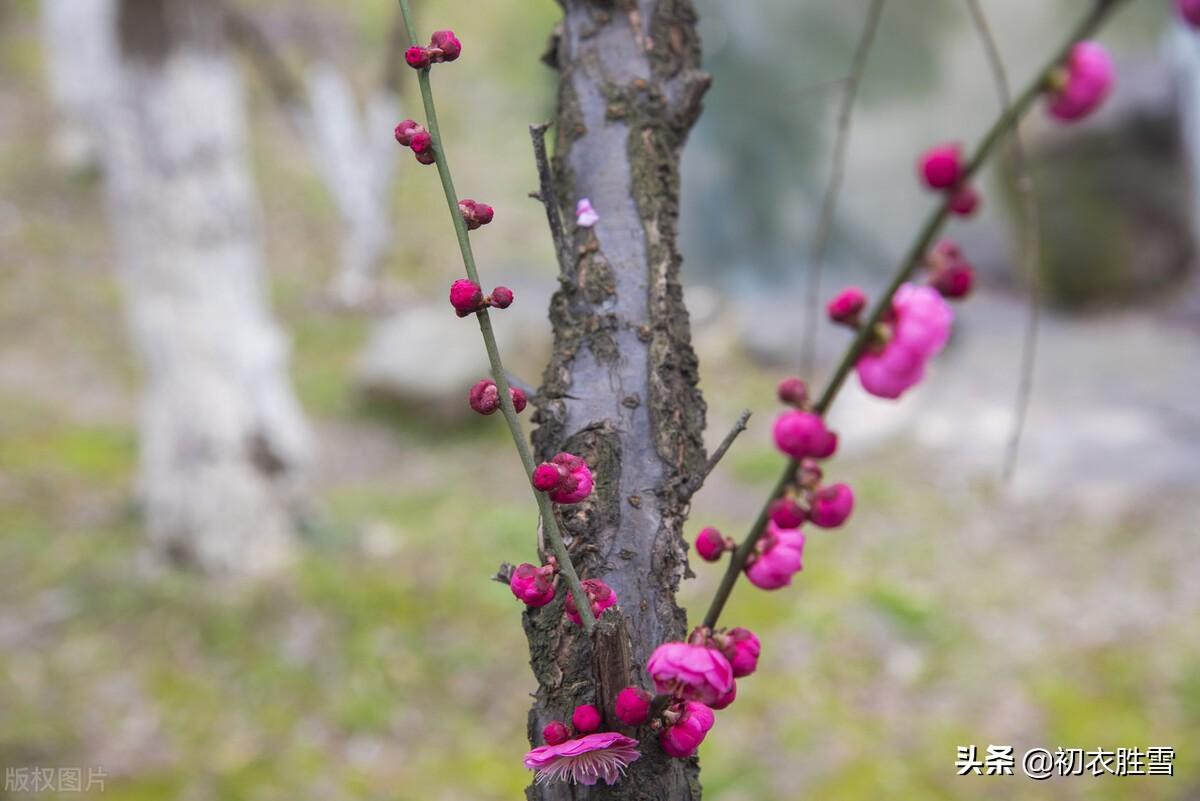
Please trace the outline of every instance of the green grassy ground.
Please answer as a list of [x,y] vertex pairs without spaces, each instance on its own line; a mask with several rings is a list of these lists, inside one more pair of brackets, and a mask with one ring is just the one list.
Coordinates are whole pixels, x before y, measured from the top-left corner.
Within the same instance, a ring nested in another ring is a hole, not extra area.
[[[487,580],[499,563],[531,557],[534,519],[520,476],[494,467],[515,462],[494,420],[434,436],[412,419],[367,410],[349,389],[348,376],[368,323],[312,310],[334,250],[335,223],[312,175],[298,164],[264,103],[257,113],[257,147],[277,307],[296,343],[294,381],[321,434],[323,454],[300,558],[292,573],[261,585],[234,589],[144,565],[134,495],[136,372],[126,349],[97,184],[54,171],[42,147],[51,121],[38,87],[35,55],[8,36],[4,59],[17,78],[0,91],[0,208],[0,594],[0,766],[101,766],[107,774],[104,799],[139,799],[508,799],[519,797],[529,777],[520,766],[530,679],[517,607],[504,587]],[[738,589],[726,619],[757,630],[765,642],[764,661],[701,749],[706,794],[718,799],[1033,799],[1182,801],[1200,796],[1200,625],[1194,521],[1173,515],[1169,497],[1129,519],[1092,520],[1068,502],[1055,510],[1015,506],[993,488],[950,480],[900,446],[866,460],[836,465],[858,488],[861,512],[845,531],[814,535],[799,586],[774,594]],[[765,434],[772,376],[746,366],[739,353],[705,353],[705,384],[716,434],[748,404],[759,416],[697,502],[691,532],[708,523],[739,532],[778,468]],[[1175,778],[1082,778],[1039,784],[1020,777],[955,777],[956,745],[1107,748],[1170,745],[1178,749]],[[388,274],[419,285],[441,286],[450,232],[418,222],[402,234]],[[536,206],[493,248],[496,260],[515,256],[537,229]],[[700,564],[683,600],[698,611],[715,585],[717,570]],[[533,184],[508,167],[498,179],[515,198]],[[401,209],[420,222],[419,201],[402,191]],[[466,157],[468,175],[488,174],[482,156]],[[345,453],[370,454],[355,470],[341,470]],[[490,10],[470,26],[503,22]]]

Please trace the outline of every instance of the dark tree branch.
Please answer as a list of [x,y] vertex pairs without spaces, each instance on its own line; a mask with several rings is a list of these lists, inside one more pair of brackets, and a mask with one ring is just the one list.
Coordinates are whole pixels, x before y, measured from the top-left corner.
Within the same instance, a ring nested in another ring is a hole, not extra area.
[[565,235],[562,220],[562,207],[555,191],[554,180],[546,150],[545,135],[552,122],[529,125],[530,134],[539,178],[539,189],[529,195],[540,201],[544,207],[560,270],[568,280],[573,280],[574,269],[571,246]]
[[747,408],[740,415],[733,427],[710,456],[702,472],[695,477],[689,486],[689,494],[694,494],[701,489],[707,478],[724,456],[738,436],[747,429],[747,424],[752,412]]

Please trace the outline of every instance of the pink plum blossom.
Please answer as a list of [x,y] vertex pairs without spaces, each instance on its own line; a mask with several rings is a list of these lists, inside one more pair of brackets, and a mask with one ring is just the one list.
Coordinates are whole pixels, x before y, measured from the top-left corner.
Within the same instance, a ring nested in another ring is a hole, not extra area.
[[[605,610],[616,604],[618,600],[616,592],[601,579],[585,579],[581,583],[590,603],[590,608],[594,617],[598,619]],[[564,607],[565,613],[569,619],[577,625],[582,625],[582,619],[578,611],[573,594],[568,593]]]
[[728,692],[733,681],[733,669],[724,655],[715,649],[683,642],[670,642],[658,646],[649,658],[646,669],[654,683],[656,690],[661,693],[678,693],[680,697],[707,703],[717,702]]
[[1110,93],[1115,79],[1115,70],[1110,56],[1103,46],[1093,41],[1086,41],[1075,44],[1061,73],[1061,83],[1049,94],[1048,110],[1051,115],[1060,120],[1069,122],[1084,118],[1097,109],[1106,99]]
[[756,586],[762,589],[771,590],[777,589],[790,585],[794,574],[803,569],[802,561],[805,537],[799,529],[782,529],[769,521],[766,530],[756,544],[756,552],[752,554],[745,570],[748,579]]
[[941,351],[948,340],[954,313],[935,288],[907,283],[899,288],[893,300],[893,318],[890,339],[879,349],[866,351],[859,359],[856,366],[860,382],[866,391],[879,397],[895,399],[922,379],[927,361]]
[[736,627],[730,629],[717,637],[717,641],[721,646],[721,650],[729,661],[735,678],[740,678],[750,675],[755,672],[761,650],[761,644],[758,638],[748,629],[741,627]]
[[778,449],[792,458],[798,460],[810,457],[819,458],[827,458],[837,450],[837,435],[827,429],[823,420],[819,415],[810,412],[798,410],[790,410],[777,417],[773,430],[774,439]]
[[589,199],[583,198],[578,201],[576,208],[577,222],[577,226],[585,228],[592,228],[599,220],[599,216],[593,207]]
[[697,552],[704,561],[713,562],[718,561],[727,548],[726,540],[716,528],[706,527],[699,532],[695,543]]
[[851,515],[854,505],[854,495],[852,489],[843,482],[819,488],[814,494],[808,517],[813,524],[822,528],[836,528],[841,526]]
[[510,580],[510,588],[514,596],[530,607],[540,607],[549,603],[555,597],[554,578],[554,568],[551,564],[539,567],[526,563],[515,568]]
[[637,740],[615,732],[589,734],[556,744],[534,748],[525,755],[524,764],[526,768],[536,771],[536,782],[541,783],[552,781],[567,781],[590,786],[602,779],[609,785],[616,784],[628,765],[640,758]]
[[648,718],[653,698],[649,692],[639,687],[628,687],[618,693],[615,703],[615,716],[623,723],[630,726],[638,726],[644,724]]
[[918,170],[926,185],[933,189],[953,189],[960,181],[964,171],[964,162],[961,145],[953,143],[934,147],[922,154],[918,166]]
[[458,279],[452,283],[449,294],[449,300],[459,317],[465,317],[478,311],[484,304],[483,292],[478,284],[468,279]]
[[560,504],[573,504],[584,500],[592,491],[594,484],[592,474],[585,461],[581,458],[568,453],[561,452],[548,462],[543,463],[537,467],[532,477],[535,488],[548,493],[551,500]]
[[701,703],[690,701],[684,704],[676,721],[660,733],[659,738],[660,745],[665,753],[675,758],[685,758],[694,754],[713,725],[715,718],[710,708]]
[[1177,10],[1181,18],[1188,24],[1193,27],[1200,28],[1200,0],[1177,0],[1176,4]]
[[577,706],[572,715],[572,724],[579,733],[587,734],[595,732],[600,727],[602,720],[600,712],[595,706],[588,704]]
[[785,497],[776,499],[769,507],[770,519],[777,527],[787,529],[797,528],[805,521],[805,510],[792,498]]

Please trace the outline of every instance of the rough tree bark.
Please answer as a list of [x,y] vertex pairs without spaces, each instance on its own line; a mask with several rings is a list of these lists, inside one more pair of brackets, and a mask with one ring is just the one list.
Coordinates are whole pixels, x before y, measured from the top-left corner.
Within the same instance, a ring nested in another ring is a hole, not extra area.
[[[563,531],[582,577],[601,577],[617,591],[621,615],[605,613],[591,648],[579,628],[563,622],[560,602],[527,612],[525,623],[538,690],[529,721],[530,742],[541,745],[541,728],[551,719],[568,719],[575,704],[594,702],[610,713],[612,694],[631,683],[646,685],[644,665],[655,645],[686,636],[686,616],[673,597],[688,567],[681,531],[690,499],[688,481],[703,468],[705,405],[697,387],[697,366],[679,280],[680,256],[676,246],[680,154],[710,79],[699,70],[700,49],[692,0],[563,0],[564,20],[549,58],[561,72],[555,162],[556,189],[568,219],[577,198],[588,197],[601,217],[593,229],[567,227],[574,245],[550,310],[556,344],[537,399],[535,446],[543,458],[563,449],[586,457],[598,481],[592,499],[564,514]],[[698,761],[665,758],[652,735],[642,730],[643,754],[617,786],[590,788],[556,784],[529,787],[529,799],[699,799]]]
[[119,88],[105,118],[104,153],[107,195],[132,340],[142,359],[146,384],[140,430],[140,488],[153,552],[218,573],[255,573],[273,570],[288,558],[292,527],[291,493],[296,468],[304,461],[310,437],[287,377],[288,344],[270,315],[264,283],[257,201],[247,156],[247,129],[240,78],[224,46],[220,8],[207,0],[120,0],[116,24]]

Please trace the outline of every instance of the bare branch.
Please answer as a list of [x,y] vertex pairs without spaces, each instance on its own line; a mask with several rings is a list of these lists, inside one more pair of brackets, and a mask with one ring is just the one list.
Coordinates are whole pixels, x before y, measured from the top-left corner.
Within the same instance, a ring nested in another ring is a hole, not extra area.
[[733,427],[714,451],[708,460],[702,473],[695,477],[689,485],[687,494],[692,495],[701,489],[707,478],[724,456],[738,436],[747,429],[747,424],[752,412],[748,408],[741,413]]
[[878,28],[885,0],[872,0],[862,32],[854,55],[850,73],[841,81],[845,86],[838,114],[837,130],[829,179],[823,199],[819,219],[810,254],[806,285],[805,320],[800,363],[802,375],[810,375],[814,365],[820,316],[820,289],[824,257],[830,237],[837,203],[844,180],[845,166],[851,130],[852,113],[866,65]]
[[574,275],[572,252],[565,235],[561,216],[562,208],[555,191],[553,177],[548,158],[545,141],[545,133],[552,123],[544,122],[529,126],[539,180],[539,190],[529,194],[543,203],[545,209],[548,223],[560,269],[563,275],[570,277]]
[[[1023,338],[1020,372],[1012,428],[1006,450],[1002,471],[1003,481],[1010,482],[1016,467],[1020,443],[1032,394],[1041,311],[1041,289],[1038,274],[1038,256],[1040,249],[1040,222],[1035,188],[1019,126],[1013,126],[1009,140],[1010,156],[1021,203],[1020,242],[1020,260],[1028,290],[1028,312]],[[1012,95],[1006,69],[996,41],[979,0],[967,0],[970,15],[986,52],[995,85],[1003,108],[1008,111],[1012,104]]]

